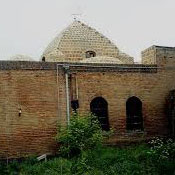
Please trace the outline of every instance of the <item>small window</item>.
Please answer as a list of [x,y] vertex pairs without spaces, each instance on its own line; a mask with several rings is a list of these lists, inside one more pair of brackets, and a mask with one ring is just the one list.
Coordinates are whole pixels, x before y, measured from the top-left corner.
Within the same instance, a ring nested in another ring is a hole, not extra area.
[[86,58],[89,58],[97,56],[95,55],[97,54],[93,51],[87,51],[86,54]]
[[72,100],[71,102],[71,106],[74,112],[77,112],[77,110],[79,107],[79,101],[77,100]]
[[45,62],[45,57],[42,57],[42,62]]

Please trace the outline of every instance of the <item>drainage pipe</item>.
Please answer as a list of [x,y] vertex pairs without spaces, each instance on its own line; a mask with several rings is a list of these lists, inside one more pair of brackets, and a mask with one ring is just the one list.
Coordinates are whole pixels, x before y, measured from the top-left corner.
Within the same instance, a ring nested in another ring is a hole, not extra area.
[[69,73],[68,75],[69,66],[63,66],[65,70],[65,74],[66,86],[66,106],[67,120],[67,124],[69,127],[70,121],[70,103],[69,100],[70,102],[69,97],[69,82],[68,77]]
[[58,119],[59,122],[59,118],[61,122],[61,109],[60,96],[60,86],[59,82],[60,83],[59,78],[59,74],[58,70],[59,72],[58,67],[59,66],[57,63],[57,105]]
[[76,99],[77,101],[79,97],[78,86],[78,82],[77,75],[75,76],[75,80],[76,92]]

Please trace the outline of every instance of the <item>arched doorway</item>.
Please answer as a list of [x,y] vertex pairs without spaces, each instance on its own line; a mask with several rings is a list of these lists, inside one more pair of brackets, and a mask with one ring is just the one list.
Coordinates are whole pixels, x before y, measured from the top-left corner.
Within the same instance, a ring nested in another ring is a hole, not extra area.
[[109,131],[109,127],[108,114],[108,104],[106,100],[104,98],[100,97],[97,97],[93,99],[90,104],[90,109],[92,113],[96,116],[97,116],[102,128],[102,130]]
[[127,130],[143,130],[143,125],[142,108],[142,103],[139,98],[138,98],[134,96],[132,97],[131,97],[127,100],[126,105],[126,112],[127,116],[126,121],[126,126]]

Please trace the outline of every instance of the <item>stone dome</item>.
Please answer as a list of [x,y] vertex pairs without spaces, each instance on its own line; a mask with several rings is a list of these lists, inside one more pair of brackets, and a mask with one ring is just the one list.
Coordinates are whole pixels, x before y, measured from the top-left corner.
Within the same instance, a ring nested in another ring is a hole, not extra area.
[[31,57],[27,55],[18,54],[16,55],[15,55],[11,57],[10,58],[11,61],[33,61],[35,60]]
[[82,63],[103,63],[101,64],[107,63],[112,64],[110,63],[115,64],[124,64],[122,61],[117,58],[104,56],[96,56],[98,57],[93,57],[79,61]]
[[42,58],[44,57],[45,61],[54,62],[64,61],[69,62],[78,62],[87,58],[86,52],[92,52],[96,54],[93,56],[100,56],[113,57],[118,59],[127,64],[133,63],[133,58],[129,56],[127,56],[121,55],[121,51],[107,38],[98,32],[94,29],[83,23],[79,21],[76,20],[71,24],[56,37],[48,46],[43,53]]

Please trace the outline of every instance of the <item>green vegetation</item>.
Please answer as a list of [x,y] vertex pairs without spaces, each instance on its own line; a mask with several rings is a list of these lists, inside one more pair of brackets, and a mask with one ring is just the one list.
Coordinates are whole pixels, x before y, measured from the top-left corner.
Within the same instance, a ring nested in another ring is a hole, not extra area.
[[[90,115],[83,117],[77,116],[73,116],[70,123],[69,127],[59,128],[59,133],[56,137],[56,139],[61,145],[59,152],[57,157],[51,158],[46,162],[42,161],[38,162],[36,158],[37,157],[29,158],[23,161],[12,161],[7,166],[6,162],[0,162],[0,174],[5,175],[65,175],[171,175],[175,174],[175,142],[170,139],[166,140],[164,139],[156,138],[147,144],[135,145],[120,148],[118,147],[110,147],[102,146],[102,143],[104,135],[96,118],[96,117]],[[109,133],[105,133],[106,137]]]
[[100,147],[93,150],[89,150],[81,153],[79,156],[71,158],[71,159],[59,157],[50,159],[46,162],[37,162],[34,158],[21,162],[13,161],[6,167],[5,163],[0,165],[0,174],[9,174],[13,175],[17,174],[24,175],[62,175],[60,174],[67,175],[119,175],[132,175],[130,174],[139,175],[162,175],[164,174],[171,175],[175,174],[175,160],[170,158],[163,159],[159,159],[156,155],[153,155],[149,153],[151,149],[146,145],[139,145],[133,146],[123,148],[109,147]]
[[76,114],[74,114],[71,118],[69,126],[58,127],[58,133],[56,137],[56,139],[61,145],[59,149],[59,153],[60,152],[62,156],[71,157],[79,155],[82,151],[91,150],[95,148],[97,146],[102,145],[103,138],[103,134],[98,120],[97,117],[94,116],[90,114],[86,116],[80,116]]

